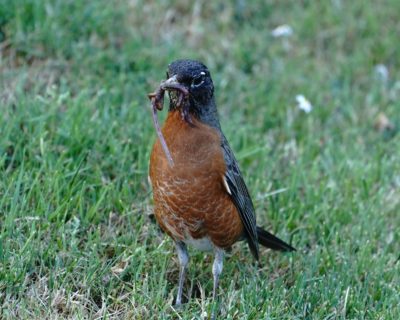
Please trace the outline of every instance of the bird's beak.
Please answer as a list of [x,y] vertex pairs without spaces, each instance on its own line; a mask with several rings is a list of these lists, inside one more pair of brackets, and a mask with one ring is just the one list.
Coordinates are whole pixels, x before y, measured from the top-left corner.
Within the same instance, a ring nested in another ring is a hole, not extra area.
[[166,85],[175,85],[179,83],[177,79],[177,75],[174,75],[163,82],[165,86]]
[[162,89],[167,91],[171,90],[175,90],[180,92],[187,96],[189,93],[187,88],[177,80],[177,76],[175,75],[174,75],[161,83],[161,87]]

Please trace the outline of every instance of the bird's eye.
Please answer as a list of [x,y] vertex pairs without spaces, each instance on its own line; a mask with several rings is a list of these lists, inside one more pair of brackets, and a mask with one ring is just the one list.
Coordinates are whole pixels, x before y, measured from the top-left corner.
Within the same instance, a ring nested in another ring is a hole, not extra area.
[[201,86],[204,82],[204,74],[201,73],[200,75],[194,78],[192,82],[191,87],[197,87]]

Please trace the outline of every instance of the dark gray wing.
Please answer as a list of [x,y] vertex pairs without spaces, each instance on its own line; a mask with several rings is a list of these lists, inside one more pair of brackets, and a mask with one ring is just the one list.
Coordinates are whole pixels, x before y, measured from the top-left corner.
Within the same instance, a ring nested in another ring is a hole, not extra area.
[[238,210],[245,229],[245,235],[248,241],[249,246],[252,253],[257,260],[259,259],[259,252],[257,230],[255,212],[254,206],[248,190],[241,173],[236,159],[224,135],[222,133],[222,139],[221,144],[227,168],[225,176],[230,192],[231,197],[235,205]]

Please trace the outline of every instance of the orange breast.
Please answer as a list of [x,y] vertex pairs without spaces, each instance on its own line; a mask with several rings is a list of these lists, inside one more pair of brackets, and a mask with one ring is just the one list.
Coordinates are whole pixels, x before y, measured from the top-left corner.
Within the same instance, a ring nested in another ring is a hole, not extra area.
[[225,188],[223,182],[226,167],[222,152],[220,135],[217,130],[204,124],[193,118],[194,126],[188,124],[182,120],[179,112],[170,112],[162,130],[165,139],[174,161],[174,167],[170,166],[158,140],[154,144],[150,160],[150,178],[152,183],[155,206],[155,215],[158,222],[164,231],[176,240],[183,240],[191,238],[196,239],[207,237],[218,247],[228,248],[243,234],[243,226],[237,210]]

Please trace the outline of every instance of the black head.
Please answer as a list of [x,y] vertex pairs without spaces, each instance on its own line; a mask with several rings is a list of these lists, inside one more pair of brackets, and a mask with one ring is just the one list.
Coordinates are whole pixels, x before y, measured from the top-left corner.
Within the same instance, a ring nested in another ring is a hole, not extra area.
[[[190,112],[196,113],[201,111],[201,109],[209,104],[213,101],[214,88],[210,73],[205,65],[200,62],[193,60],[177,60],[168,65],[167,78],[170,79],[174,77],[177,82],[185,87],[189,93]],[[177,97],[176,92],[170,91],[171,104],[170,109],[176,108]]]

